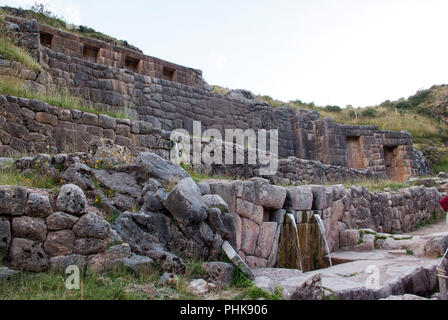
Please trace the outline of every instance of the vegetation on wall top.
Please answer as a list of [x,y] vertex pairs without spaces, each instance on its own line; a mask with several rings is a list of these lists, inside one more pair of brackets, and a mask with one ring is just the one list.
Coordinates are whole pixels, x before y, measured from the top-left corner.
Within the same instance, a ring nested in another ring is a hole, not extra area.
[[80,35],[105,42],[114,45],[119,46],[142,53],[140,49],[130,44],[124,40],[119,40],[107,35],[85,26],[75,26],[72,29],[66,20],[62,17],[57,16],[48,9],[46,5],[37,2],[28,9],[16,8],[6,6],[0,7],[0,15],[8,15],[28,19],[35,19],[40,23],[59,29],[61,29],[67,32],[75,33]]

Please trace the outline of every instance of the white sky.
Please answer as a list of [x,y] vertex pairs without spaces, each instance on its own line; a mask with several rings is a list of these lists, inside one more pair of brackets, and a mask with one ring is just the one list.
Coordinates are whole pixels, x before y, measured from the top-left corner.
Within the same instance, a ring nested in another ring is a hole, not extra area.
[[[380,103],[387,99],[393,100],[414,94],[417,90],[437,84],[448,83],[448,43],[446,34],[448,30],[448,0],[442,0],[264,0],[163,0],[134,0],[130,1],[114,0],[43,0],[53,12],[66,17],[68,21],[89,26],[104,33],[126,40],[140,48],[147,54],[202,70],[207,82],[235,89],[240,88],[284,100],[298,99],[319,104],[366,106]],[[27,7],[35,2],[31,0],[0,0],[0,4]]]

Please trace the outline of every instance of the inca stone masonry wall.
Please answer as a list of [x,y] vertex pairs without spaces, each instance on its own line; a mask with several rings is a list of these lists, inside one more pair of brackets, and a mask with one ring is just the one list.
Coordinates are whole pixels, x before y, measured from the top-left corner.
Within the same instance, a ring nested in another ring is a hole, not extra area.
[[0,156],[7,157],[35,153],[53,153],[75,151],[86,152],[92,142],[100,138],[110,139],[119,145],[135,148],[140,151],[153,151],[167,158],[170,147],[169,134],[160,129],[154,128],[150,123],[138,121],[132,121],[125,119],[118,119],[103,115],[98,115],[73,109],[66,109],[49,105],[41,101],[7,96],[0,96]]
[[271,185],[262,179],[256,178],[249,181],[224,181],[199,184],[202,190],[221,196],[229,206],[229,212],[234,214],[237,250],[250,267],[274,267],[277,261],[281,229],[285,215],[291,213],[294,217],[317,214],[322,218],[326,231],[326,236],[331,251],[337,251],[340,247],[340,234],[347,230],[368,228],[374,231],[388,233],[402,233],[414,230],[418,224],[429,220],[435,215],[443,212],[439,202],[443,195],[434,188],[428,188],[421,186],[404,189],[394,193],[372,193],[362,187],[353,187],[346,190],[342,185],[334,186],[323,186],[315,185],[285,188]]
[[[153,57],[147,56],[139,52],[122,47],[112,45],[101,41],[86,37],[73,33],[66,32],[44,25],[29,21],[16,17],[8,16],[6,20],[8,20],[10,33],[25,42],[38,44],[31,49],[37,50],[40,44],[62,54],[76,58],[89,60],[90,62],[120,69],[127,69],[145,75],[161,79],[167,79],[175,82],[197,87],[201,87],[203,83],[201,71],[179,65]],[[27,34],[24,39],[22,34]],[[37,58],[40,54],[36,52]]]
[[83,261],[86,266],[88,256],[102,253],[107,249],[109,242],[110,227],[108,223],[94,213],[88,212],[87,202],[82,190],[74,186],[68,185],[62,188],[60,195],[56,199],[55,195],[44,191],[33,191],[21,187],[5,186],[0,186],[0,258],[2,262],[6,262],[12,267],[17,269],[38,272],[48,270],[51,266],[56,269],[64,265],[69,266],[71,261]]
[[209,128],[226,129],[279,129],[279,154],[280,158],[295,157],[308,160],[316,160],[325,164],[357,169],[370,169],[375,177],[389,178],[399,180],[428,172],[427,166],[421,164],[412,144],[412,138],[408,132],[386,132],[370,126],[349,126],[337,124],[328,119],[320,119],[317,112],[297,111],[286,108],[274,109],[245,91],[232,91],[225,95],[212,93],[205,82],[200,86],[190,86],[154,77],[147,76],[119,66],[113,67],[90,62],[79,56],[70,54],[56,46],[49,48],[36,42],[39,26],[30,22],[22,22],[11,27],[16,38],[35,52],[45,70],[43,78],[36,86],[44,90],[49,87],[67,88],[88,101],[93,102],[101,109],[118,111],[127,108],[132,116],[146,122],[152,123],[155,127],[169,131],[180,128],[186,129],[192,132],[193,121],[200,121],[204,130]]

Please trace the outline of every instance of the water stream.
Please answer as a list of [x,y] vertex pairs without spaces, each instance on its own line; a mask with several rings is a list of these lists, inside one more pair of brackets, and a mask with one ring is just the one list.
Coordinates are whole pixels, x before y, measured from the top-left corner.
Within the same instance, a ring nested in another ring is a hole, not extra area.
[[321,232],[323,240],[324,240],[325,248],[327,252],[330,265],[331,268],[332,266],[332,262],[331,255],[327,240],[325,227],[321,218],[318,214],[315,214],[314,216],[317,222]]
[[303,270],[302,259],[300,243],[299,236],[299,232],[296,221],[296,220],[294,216],[295,215],[289,214],[287,215],[295,231],[296,239],[296,243],[297,247],[296,252],[297,250],[297,255],[300,266],[300,270]]

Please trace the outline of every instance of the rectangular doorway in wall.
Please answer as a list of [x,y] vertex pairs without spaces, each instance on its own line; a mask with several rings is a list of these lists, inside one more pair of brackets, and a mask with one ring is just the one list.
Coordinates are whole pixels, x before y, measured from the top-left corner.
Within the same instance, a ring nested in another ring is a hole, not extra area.
[[346,153],[347,167],[350,168],[357,169],[361,169],[365,168],[364,155],[364,150],[361,137],[347,137],[346,140]]
[[40,32],[40,41],[41,45],[47,47],[47,48],[51,48],[53,40],[53,35],[48,33],[42,32]]
[[83,56],[84,60],[85,60],[92,63],[98,63],[98,60],[99,48],[94,47],[86,45],[84,45],[83,50]]
[[403,163],[402,159],[400,155],[399,148],[396,146],[384,146],[384,158],[385,162],[386,172],[388,179],[396,181],[404,181]]
[[135,58],[129,57],[131,56],[126,56],[125,61],[125,68],[133,72],[137,73],[139,72],[139,68],[141,60]]
[[163,67],[163,70],[162,79],[171,81],[175,81],[175,76],[176,70],[172,68],[167,67]]

